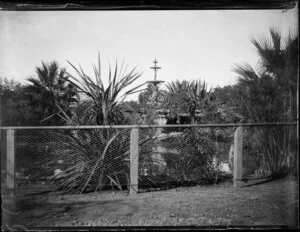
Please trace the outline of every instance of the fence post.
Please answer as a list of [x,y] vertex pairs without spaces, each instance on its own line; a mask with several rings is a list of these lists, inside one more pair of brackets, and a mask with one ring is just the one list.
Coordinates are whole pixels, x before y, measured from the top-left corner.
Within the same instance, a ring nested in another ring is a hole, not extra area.
[[134,194],[138,193],[138,174],[139,154],[139,130],[138,128],[134,128],[131,130],[130,139],[130,194]]
[[15,186],[15,138],[14,134],[15,134],[13,129],[8,129],[7,132],[7,146],[6,169],[6,185],[8,192],[14,194]]
[[241,187],[242,185],[242,179],[243,167],[242,163],[243,157],[243,129],[240,125],[236,130],[234,134],[234,158],[233,177],[233,186],[236,187]]

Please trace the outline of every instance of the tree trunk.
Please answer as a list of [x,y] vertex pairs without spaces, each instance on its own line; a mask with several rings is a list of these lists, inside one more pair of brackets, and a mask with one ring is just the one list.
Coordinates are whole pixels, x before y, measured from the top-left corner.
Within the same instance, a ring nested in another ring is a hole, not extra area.
[[103,125],[108,125],[108,108],[104,102],[102,105],[103,122]]

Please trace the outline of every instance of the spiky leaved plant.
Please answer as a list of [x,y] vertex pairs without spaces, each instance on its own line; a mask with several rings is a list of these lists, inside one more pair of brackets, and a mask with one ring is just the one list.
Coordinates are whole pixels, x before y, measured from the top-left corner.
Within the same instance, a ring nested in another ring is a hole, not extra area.
[[101,125],[114,125],[123,123],[125,116],[125,111],[133,111],[124,101],[126,97],[134,93],[141,91],[139,88],[145,84],[141,84],[128,89],[141,75],[141,73],[136,73],[135,68],[126,74],[124,74],[126,67],[124,70],[124,60],[119,71],[117,61],[113,73],[110,66],[109,69],[108,84],[106,88],[104,85],[101,70],[100,54],[98,54],[98,67],[93,65],[95,81],[84,72],[80,65],[80,70],[75,67],[71,62],[68,62],[76,72],[79,78],[74,77],[72,74],[68,73],[70,77],[70,82],[83,94],[88,98],[88,102],[90,106],[90,112],[94,117],[91,123]]
[[[51,158],[54,164],[57,160],[62,160],[64,164],[64,173],[60,175],[60,188],[66,192],[75,191],[82,193],[88,189],[95,191],[101,189],[105,186],[114,185],[122,189],[122,186],[129,184],[129,142],[130,134],[128,130],[119,130],[109,128],[105,129],[74,129],[67,131],[59,131],[52,134],[59,145],[59,149],[55,144]],[[141,74],[135,73],[135,69],[124,75],[123,65],[124,61],[119,72],[117,63],[113,72],[109,67],[108,85],[105,89],[101,72],[100,55],[98,55],[98,68],[94,65],[95,80],[88,76],[80,66],[80,71],[71,63],[69,62],[79,76],[79,79],[68,73],[70,77],[69,82],[73,84],[79,91],[87,97],[86,101],[81,103],[73,112],[73,116],[69,117],[61,108],[61,117],[65,120],[67,125],[79,126],[84,125],[108,125],[123,124],[126,119],[126,114],[135,112],[124,103],[125,98],[129,95],[135,93],[143,84],[134,87],[126,90],[130,86],[139,78]]]

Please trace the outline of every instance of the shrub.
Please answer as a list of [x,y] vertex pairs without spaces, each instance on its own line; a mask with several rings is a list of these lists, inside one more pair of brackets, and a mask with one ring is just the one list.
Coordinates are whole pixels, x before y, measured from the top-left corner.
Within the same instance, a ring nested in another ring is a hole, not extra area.
[[63,172],[58,180],[56,180],[59,185],[59,189],[65,192],[78,192],[82,193],[88,191],[97,191],[111,186],[115,186],[122,190],[122,189],[129,184],[129,135],[128,130],[123,130],[121,131],[109,129],[81,129],[79,130],[55,131],[50,134],[53,140],[56,141],[56,147],[52,150],[48,160],[45,160],[50,169],[54,171],[56,169],[58,161],[62,161],[62,165],[60,167]]

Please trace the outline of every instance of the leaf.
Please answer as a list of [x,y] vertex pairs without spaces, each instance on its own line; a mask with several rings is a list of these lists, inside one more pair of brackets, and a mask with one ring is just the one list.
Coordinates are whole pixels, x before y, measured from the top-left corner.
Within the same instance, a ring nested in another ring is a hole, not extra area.
[[105,146],[104,150],[102,154],[99,158],[94,166],[88,179],[85,184],[80,193],[82,193],[85,189],[87,185],[90,181],[92,176],[93,176],[95,171],[101,160],[103,160],[105,156],[107,150],[110,145],[115,139],[118,136],[119,132],[117,132],[114,136],[110,138],[110,139]]
[[119,188],[121,192],[123,192],[122,188],[119,182],[118,184],[111,176],[107,175],[107,176],[111,181],[112,182],[113,182],[115,186]]
[[[123,62],[120,70],[118,69],[118,65],[116,61],[114,70],[112,70],[109,64],[109,73],[108,78],[109,82],[107,88],[104,88],[102,79],[101,78],[101,72],[100,55],[98,52],[98,71],[94,64],[93,66],[96,82],[93,81],[89,76],[85,74],[81,67],[80,68],[81,72],[72,64],[68,61],[68,62],[75,70],[83,82],[82,84],[76,84],[81,82],[77,79],[71,75],[72,81],[69,82],[73,83],[83,93],[91,98],[93,102],[92,111],[94,111],[96,116],[95,119],[101,119],[101,124],[119,124],[125,118],[119,106],[125,99],[129,95],[138,92],[138,89],[143,86],[143,84],[134,87],[126,91],[124,90],[131,85],[139,78],[141,74],[134,73],[136,68],[132,69],[129,73],[125,74],[121,73],[123,71],[124,61]],[[90,124],[97,124],[100,122],[93,122]]]

